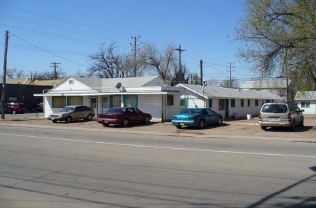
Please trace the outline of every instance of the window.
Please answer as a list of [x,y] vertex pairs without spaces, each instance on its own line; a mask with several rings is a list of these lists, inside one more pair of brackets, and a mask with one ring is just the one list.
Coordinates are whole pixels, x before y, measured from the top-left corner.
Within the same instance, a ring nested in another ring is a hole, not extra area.
[[206,109],[206,111],[209,113],[207,114],[213,115],[211,114],[216,114],[214,111],[210,109]]
[[111,107],[121,107],[121,96],[119,95],[115,95],[111,96]]
[[301,108],[310,108],[310,102],[301,102]]
[[213,108],[212,105],[213,101],[212,103],[212,99],[209,99],[209,108]]
[[234,108],[235,106],[235,99],[231,99],[231,107]]
[[101,98],[101,107],[104,108],[109,108],[109,97],[107,96],[105,96]]
[[72,97],[67,97],[67,103],[68,107],[70,105],[82,105],[83,103],[83,97],[75,96],[74,97],[70,96]]
[[125,107],[137,107],[137,102],[138,98],[137,95],[128,95],[124,96],[124,99]]
[[56,97],[52,97],[52,108],[62,108],[66,106],[66,97],[60,96],[61,97],[57,96]]
[[225,109],[225,100],[223,99],[219,99],[219,109],[220,111]]
[[180,106],[183,108],[187,108],[187,99],[185,98],[181,99],[180,100]]
[[241,107],[244,107],[244,99],[241,99]]
[[255,102],[255,106],[258,106],[258,100],[256,98]]
[[250,107],[250,99],[248,99],[248,107]]
[[174,104],[174,95],[167,95],[167,106],[173,106]]

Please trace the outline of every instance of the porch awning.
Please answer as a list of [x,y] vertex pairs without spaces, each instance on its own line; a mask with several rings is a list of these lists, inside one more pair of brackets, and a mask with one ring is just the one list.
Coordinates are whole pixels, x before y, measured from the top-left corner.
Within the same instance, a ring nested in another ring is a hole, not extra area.
[[145,91],[147,92],[131,92],[107,93],[71,93],[50,93],[38,94],[34,94],[35,97],[45,97],[62,96],[94,96],[111,95],[146,95],[154,95],[152,94],[158,95],[175,94],[175,93],[177,94],[179,92],[167,92],[161,91],[157,92],[151,92]]

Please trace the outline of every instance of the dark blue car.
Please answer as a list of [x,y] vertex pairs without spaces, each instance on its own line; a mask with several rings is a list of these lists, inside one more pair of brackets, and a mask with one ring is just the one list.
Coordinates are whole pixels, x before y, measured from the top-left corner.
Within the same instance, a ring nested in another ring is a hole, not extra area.
[[207,125],[214,124],[221,125],[223,121],[221,114],[218,113],[208,108],[189,108],[185,109],[179,114],[174,115],[172,120],[171,123],[178,128],[182,128],[184,126],[192,126],[197,127],[201,129],[205,127]]

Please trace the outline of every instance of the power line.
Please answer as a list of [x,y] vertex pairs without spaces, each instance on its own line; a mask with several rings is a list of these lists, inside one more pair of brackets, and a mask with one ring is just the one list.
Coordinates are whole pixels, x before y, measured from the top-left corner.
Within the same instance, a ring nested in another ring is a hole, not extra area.
[[35,45],[36,44],[30,43],[30,42],[23,39],[16,35],[11,33],[12,35],[25,42],[33,46],[34,47],[39,49],[50,54],[62,59],[75,64],[86,67],[88,67],[84,65],[71,60],[58,55],[51,52]]
[[79,42],[84,42],[88,43],[99,44],[99,42],[92,41],[88,40],[78,39],[65,36],[52,34],[48,33],[41,32],[27,29],[22,28],[14,26],[10,26],[5,24],[1,24],[0,22],[0,25],[7,27],[9,27],[21,30],[30,32],[44,35],[49,36],[61,38],[65,39],[72,40]]

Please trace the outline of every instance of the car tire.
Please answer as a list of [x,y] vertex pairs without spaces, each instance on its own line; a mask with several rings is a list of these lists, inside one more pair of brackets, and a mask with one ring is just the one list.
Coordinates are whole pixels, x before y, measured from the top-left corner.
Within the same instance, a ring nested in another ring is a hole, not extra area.
[[265,131],[267,130],[267,127],[265,126],[261,126],[261,129]]
[[57,123],[57,120],[52,120],[53,123]]
[[182,129],[182,126],[180,125],[176,125],[177,130],[178,129]]
[[299,125],[300,127],[304,127],[304,120],[303,118]]
[[222,125],[223,121],[222,117],[219,117],[218,124],[219,126]]
[[145,120],[146,121],[143,123],[148,124],[150,123],[150,117],[146,117]]
[[67,122],[65,123],[70,123],[72,120],[70,116],[66,117],[65,121]]
[[292,121],[291,130],[294,131],[296,130],[295,120]]
[[90,114],[89,114],[86,120],[88,121],[92,121],[93,116]]
[[125,118],[122,123],[123,127],[127,127],[129,124],[129,120]]
[[102,123],[102,124],[104,127],[108,127],[110,125],[107,123]]
[[205,121],[204,120],[200,120],[199,125],[198,123],[198,127],[199,129],[203,129],[205,126]]

